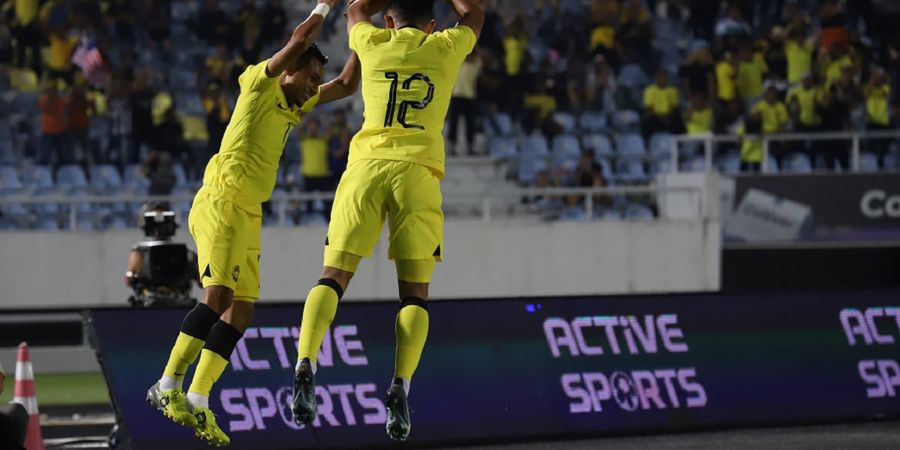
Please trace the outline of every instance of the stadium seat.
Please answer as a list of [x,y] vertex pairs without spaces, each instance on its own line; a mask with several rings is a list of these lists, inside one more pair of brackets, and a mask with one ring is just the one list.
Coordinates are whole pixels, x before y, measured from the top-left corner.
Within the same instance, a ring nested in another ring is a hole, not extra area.
[[646,181],[648,177],[642,161],[638,159],[620,159],[616,165],[616,177],[619,181],[628,182],[637,182]]
[[651,220],[655,219],[655,215],[650,207],[642,204],[631,204],[627,206],[625,213],[626,218],[630,220]]
[[43,216],[36,221],[34,225],[34,229],[45,231],[56,231],[60,230],[60,226],[58,220],[52,217]]
[[612,145],[609,139],[606,135],[598,134],[590,134],[584,136],[582,140],[582,144],[584,148],[593,150],[596,159],[613,157],[614,153]]
[[643,87],[650,83],[650,79],[640,65],[634,64],[625,64],[620,69],[618,79],[618,83],[627,87]]
[[662,158],[652,162],[651,166],[650,175],[654,177],[660,174],[664,174],[671,173],[673,168],[672,166],[672,162],[670,158]]
[[813,166],[811,160],[806,154],[800,153],[791,153],[784,158],[783,163],[783,170],[787,173],[811,173],[813,170]]
[[18,194],[24,191],[24,186],[16,170],[11,166],[0,166],[0,195]]
[[524,185],[531,185],[540,171],[549,169],[546,159],[541,156],[527,155],[523,155],[519,162],[518,181]]
[[594,208],[594,218],[601,220],[610,220],[617,221],[622,219],[623,215],[621,211],[615,208]]
[[519,154],[518,146],[515,139],[510,137],[496,137],[491,139],[489,149],[489,153],[492,159],[496,161],[506,160],[507,159],[514,158]]
[[582,207],[578,206],[566,206],[560,211],[558,219],[561,221],[582,221],[587,219],[586,213]]
[[889,153],[884,156],[884,165],[883,170],[894,171],[900,169],[900,156],[896,153]]
[[738,152],[732,151],[721,157],[717,161],[717,166],[720,171],[726,174],[736,174],[740,172],[740,158]]
[[552,159],[555,166],[562,167],[571,164],[572,170],[581,156],[582,152],[581,146],[577,138],[572,135],[558,135],[553,139]]
[[626,134],[620,134],[615,136],[616,149],[619,155],[636,156],[643,156],[646,154],[646,150],[643,138],[638,133],[628,133]]
[[591,133],[598,133],[606,130],[608,124],[606,115],[604,113],[595,111],[588,111],[590,112],[585,112],[580,115],[578,121],[579,128],[583,131]]
[[705,157],[701,156],[696,156],[688,159],[683,165],[682,170],[688,172],[704,172],[707,170],[706,161]]
[[613,125],[620,131],[636,131],[640,123],[640,116],[636,111],[630,110],[622,110],[616,112],[613,116]]
[[90,181],[91,190],[95,193],[100,194],[108,194],[117,193],[122,186],[122,179],[116,167],[111,165],[97,165],[92,170],[92,175]]
[[27,167],[23,172],[22,181],[25,187],[36,194],[44,194],[55,193],[58,191],[52,177],[50,169],[46,166],[33,165]]
[[486,119],[485,129],[493,132],[494,135],[505,136],[510,136],[514,134],[515,130],[514,124],[511,115],[504,113],[497,113],[492,115],[490,119]]
[[876,155],[872,153],[866,152],[862,152],[860,155],[860,160],[859,171],[867,173],[876,172],[880,170],[878,163],[878,159]]
[[649,142],[650,150],[650,154],[655,157],[660,158],[670,157],[673,148],[677,145],[672,134],[666,133],[655,133],[650,138]]
[[533,133],[523,139],[522,146],[522,154],[530,156],[544,156],[549,155],[550,151],[548,146],[547,139],[542,135],[538,133]]
[[184,167],[180,162],[175,162],[173,165],[173,171],[175,176],[176,182],[175,187],[188,187],[188,181]]
[[64,165],[59,168],[57,175],[57,184],[68,193],[84,192],[88,186],[87,177],[82,167],[77,165]]
[[0,139],[0,164],[12,164],[16,162],[15,152],[14,151],[12,142],[10,138],[6,138],[4,139]]
[[553,114],[553,119],[556,123],[562,127],[564,133],[574,133],[576,130],[576,118],[573,114],[564,112],[557,112]]
[[136,193],[144,194],[149,187],[150,183],[149,179],[142,173],[142,167],[139,165],[130,165],[125,168],[124,177],[125,185],[132,189]]

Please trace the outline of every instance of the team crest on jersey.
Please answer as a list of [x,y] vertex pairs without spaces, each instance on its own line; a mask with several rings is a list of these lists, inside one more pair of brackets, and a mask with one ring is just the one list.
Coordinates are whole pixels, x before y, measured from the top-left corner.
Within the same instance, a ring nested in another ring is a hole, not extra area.
[[237,282],[239,278],[240,272],[240,267],[239,265],[235,265],[232,272],[232,277],[234,282]]

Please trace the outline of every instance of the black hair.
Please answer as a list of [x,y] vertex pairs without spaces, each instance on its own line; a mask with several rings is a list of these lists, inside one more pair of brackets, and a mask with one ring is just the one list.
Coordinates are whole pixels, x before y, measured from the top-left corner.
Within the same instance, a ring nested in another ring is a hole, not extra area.
[[306,51],[299,56],[298,63],[300,66],[304,65],[308,63],[314,59],[320,61],[323,65],[327,65],[328,58],[321,50],[316,43],[313,43]]
[[434,0],[389,0],[385,10],[392,13],[398,21],[404,24],[417,24],[434,19],[434,13],[433,9],[434,5]]

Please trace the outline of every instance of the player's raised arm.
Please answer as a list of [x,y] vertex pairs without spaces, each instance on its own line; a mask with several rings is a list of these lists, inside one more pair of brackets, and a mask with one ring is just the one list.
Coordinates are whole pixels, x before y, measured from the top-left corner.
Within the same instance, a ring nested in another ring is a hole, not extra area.
[[347,11],[347,17],[348,31],[352,29],[354,25],[360,22],[371,22],[371,17],[383,11],[386,6],[388,0],[352,0]]
[[484,25],[485,19],[485,14],[483,9],[477,0],[447,0],[447,3],[450,4],[460,19],[457,25],[461,25],[466,26],[472,29],[477,37],[479,37]]
[[318,4],[308,19],[295,28],[288,43],[280,50],[271,57],[266,67],[266,75],[271,78],[280,76],[285,69],[311,46],[320,32],[325,18],[329,12],[339,4],[341,0],[318,0]]
[[352,95],[359,89],[361,77],[361,68],[358,55],[352,51],[342,71],[334,80],[324,84],[320,87],[320,97],[319,104],[329,103]]

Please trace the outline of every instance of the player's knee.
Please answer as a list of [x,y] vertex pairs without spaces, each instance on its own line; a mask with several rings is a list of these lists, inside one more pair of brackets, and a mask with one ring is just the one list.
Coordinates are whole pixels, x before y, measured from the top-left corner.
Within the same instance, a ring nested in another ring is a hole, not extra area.
[[346,291],[352,278],[355,273],[332,267],[326,266],[323,270],[321,276],[321,280],[333,280],[338,283],[339,287],[341,288],[341,292]]
[[221,319],[242,333],[249,327],[252,322],[254,313],[254,306],[253,302],[237,300],[232,303],[231,307],[226,310]]
[[224,314],[231,306],[233,301],[233,290],[224,286],[209,286],[205,289],[205,293],[203,303],[207,304],[213,311],[220,315]]
[[404,281],[398,281],[399,293],[399,297],[402,299],[415,298],[424,300],[428,298],[429,292],[429,283],[416,283]]

